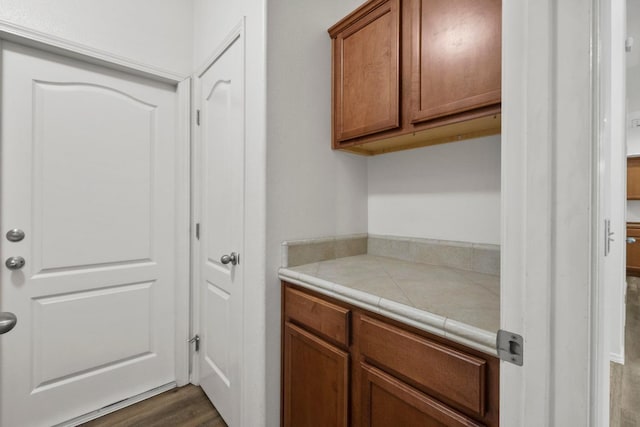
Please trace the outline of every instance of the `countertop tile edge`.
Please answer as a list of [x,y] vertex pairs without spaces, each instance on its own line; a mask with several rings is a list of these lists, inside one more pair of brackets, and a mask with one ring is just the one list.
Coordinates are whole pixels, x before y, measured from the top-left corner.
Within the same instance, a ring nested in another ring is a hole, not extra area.
[[444,325],[445,337],[452,340],[497,357],[496,343],[497,333],[493,333],[449,318],[447,318]]
[[389,318],[439,336],[447,338],[453,341],[494,356],[498,356],[495,346],[496,334],[447,318],[366,293],[331,282],[284,268],[279,268],[279,278],[286,281],[353,305],[385,316]]
[[[310,276],[297,274],[297,273],[286,268],[279,269],[279,278],[291,283],[339,300],[367,310],[376,313],[380,311],[378,304],[373,305],[363,301],[353,298],[354,293],[350,292],[344,292],[345,287],[340,285]],[[380,299],[367,294],[370,299]],[[336,292],[336,288],[341,288],[340,292]]]

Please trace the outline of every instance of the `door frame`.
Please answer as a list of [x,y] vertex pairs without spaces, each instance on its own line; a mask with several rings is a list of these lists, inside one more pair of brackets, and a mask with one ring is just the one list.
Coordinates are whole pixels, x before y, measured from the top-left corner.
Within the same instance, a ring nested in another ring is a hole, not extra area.
[[608,394],[603,388],[602,354],[608,355],[606,336],[601,319],[604,303],[599,281],[602,227],[599,222],[598,202],[601,195],[598,190],[600,161],[599,46],[600,0],[526,0],[518,2],[503,1],[502,225],[501,258],[501,328],[524,335],[524,365],[520,367],[501,361],[501,425],[517,426],[562,425],[599,426]]
[[[175,330],[175,385],[179,387],[189,383],[189,347],[188,343],[190,320],[189,316],[190,268],[190,259],[189,254],[190,240],[191,196],[190,192],[191,178],[190,151],[191,147],[190,135],[191,78],[144,64],[84,45],[73,42],[11,23],[0,19],[0,46],[5,40],[77,60],[174,86],[176,90],[176,143],[175,150],[176,172],[176,206],[175,237],[176,245],[174,258],[176,262],[175,271],[175,311],[176,315]],[[107,413],[104,409],[99,415]],[[130,404],[135,403],[135,396]]]

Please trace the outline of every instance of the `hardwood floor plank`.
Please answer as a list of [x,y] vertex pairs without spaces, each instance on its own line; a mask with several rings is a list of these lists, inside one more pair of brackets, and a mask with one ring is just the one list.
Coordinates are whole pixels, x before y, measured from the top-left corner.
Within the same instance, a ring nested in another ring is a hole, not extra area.
[[83,427],[167,427],[171,426],[190,427],[228,427],[215,408],[210,402],[200,387],[189,385],[184,387],[173,389],[151,398],[84,424]]

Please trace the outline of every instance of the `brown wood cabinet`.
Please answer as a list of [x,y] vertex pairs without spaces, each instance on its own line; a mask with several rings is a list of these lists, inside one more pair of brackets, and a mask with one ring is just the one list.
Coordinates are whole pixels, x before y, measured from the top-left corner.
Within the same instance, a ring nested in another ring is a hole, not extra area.
[[333,148],[370,155],[500,133],[501,73],[501,0],[371,0],[329,29],[333,48],[333,100],[332,104]]
[[627,238],[635,238],[635,242],[626,244],[626,265],[627,275],[636,276],[640,276],[640,223],[628,222],[627,225]]
[[640,157],[628,157],[627,160],[627,200],[640,200]]
[[332,426],[374,426],[384,427],[407,426],[499,426],[499,363],[498,359],[442,338],[427,333],[291,284],[283,282],[283,374],[282,379],[283,425],[299,427]]

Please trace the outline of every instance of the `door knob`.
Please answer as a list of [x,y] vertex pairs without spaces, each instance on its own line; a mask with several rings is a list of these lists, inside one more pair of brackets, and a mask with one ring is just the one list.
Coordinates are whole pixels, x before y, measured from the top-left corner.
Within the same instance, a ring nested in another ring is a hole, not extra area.
[[627,237],[626,240],[627,243],[630,244],[637,242],[635,241],[637,240],[633,237]]
[[220,262],[225,265],[230,263],[233,265],[235,265],[239,263],[239,254],[232,252],[232,253],[228,255],[224,255],[220,258]]
[[0,334],[6,333],[10,331],[14,328],[17,323],[17,318],[14,313],[8,312],[2,312],[0,315]]
[[5,264],[8,269],[13,270],[18,270],[24,267],[25,263],[26,263],[24,258],[20,256],[16,256],[18,257],[11,257],[6,260]]

